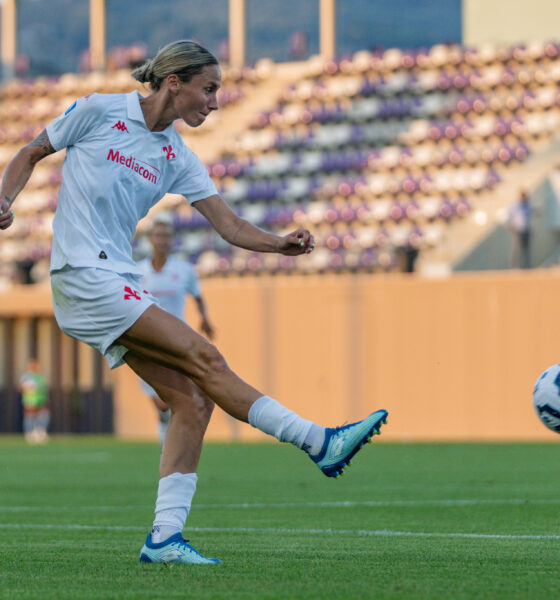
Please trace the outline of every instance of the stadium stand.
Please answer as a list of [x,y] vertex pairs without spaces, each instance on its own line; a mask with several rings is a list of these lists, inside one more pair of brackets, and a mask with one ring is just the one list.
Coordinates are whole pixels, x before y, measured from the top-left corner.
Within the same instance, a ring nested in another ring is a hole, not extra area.
[[[404,269],[402,257],[440,246],[448,228],[477,210],[483,197],[499,188],[509,166],[522,164],[533,153],[538,153],[560,124],[560,44],[536,43],[505,48],[488,45],[477,48],[441,45],[416,51],[361,51],[351,57],[325,62],[311,58],[304,75],[294,76],[271,110],[255,111],[251,126],[234,137],[225,135],[220,154],[206,163],[221,193],[237,212],[258,225],[280,232],[299,226],[311,227],[318,241],[314,254],[298,258],[254,254],[227,246],[210,228],[205,220],[178,197],[166,197],[160,207],[174,209],[178,236],[175,250],[195,262],[202,276],[295,272],[383,272]],[[127,70],[110,74],[66,75],[56,80],[16,81],[0,93],[0,163],[2,170],[17,147],[35,137],[50,120],[78,96],[93,92],[123,92],[134,88]],[[20,273],[28,273],[31,281],[45,277],[62,156],[41,162],[18,202],[18,220],[6,234],[5,252],[11,263],[3,265],[0,279],[6,286]],[[226,72],[220,105],[243,111],[262,76],[257,68],[238,72]],[[139,258],[147,252],[147,241],[140,226],[134,251]],[[179,126],[179,131],[192,141],[192,133]]]

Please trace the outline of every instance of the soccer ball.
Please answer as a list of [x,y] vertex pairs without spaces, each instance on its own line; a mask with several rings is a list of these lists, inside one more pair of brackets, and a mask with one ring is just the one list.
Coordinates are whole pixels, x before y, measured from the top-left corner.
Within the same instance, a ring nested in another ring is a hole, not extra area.
[[533,394],[533,403],[538,416],[544,425],[555,432],[560,433],[560,363],[547,368],[538,379],[534,387]]

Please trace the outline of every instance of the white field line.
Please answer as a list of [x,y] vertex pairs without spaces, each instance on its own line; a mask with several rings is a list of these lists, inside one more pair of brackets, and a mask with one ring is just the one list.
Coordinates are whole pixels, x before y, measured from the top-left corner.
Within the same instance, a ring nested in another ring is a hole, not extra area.
[[16,461],[19,463],[36,463],[41,461],[61,463],[68,462],[72,463],[77,462],[108,462],[111,458],[111,454],[108,452],[99,451],[101,452],[83,453],[75,453],[71,454],[67,453],[61,453],[55,455],[51,454],[47,456],[37,456],[33,455],[19,456]]
[[[435,500],[385,501],[334,501],[299,503],[250,503],[228,504],[194,504],[191,508],[196,510],[237,509],[241,510],[254,509],[312,508],[343,508],[366,507],[452,507],[493,505],[491,506],[508,505],[560,505],[560,499],[433,499]],[[114,506],[0,506],[0,512],[44,512],[81,510],[92,511],[148,510],[153,509],[153,505],[116,505]]]
[[[358,530],[336,529],[306,529],[284,528],[242,528],[196,527],[188,527],[187,531],[194,532],[229,533],[280,534],[315,535],[343,535],[381,537],[407,537],[440,538],[494,539],[499,540],[560,540],[560,535],[518,535],[450,532],[418,532],[383,530]],[[28,524],[0,523],[0,529],[37,529],[121,531],[146,531],[147,527],[132,526],[89,525],[69,524]]]

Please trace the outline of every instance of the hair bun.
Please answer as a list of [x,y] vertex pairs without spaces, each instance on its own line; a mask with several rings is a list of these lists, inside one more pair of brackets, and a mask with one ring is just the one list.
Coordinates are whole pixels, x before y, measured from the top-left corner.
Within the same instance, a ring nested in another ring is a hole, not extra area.
[[133,78],[142,83],[147,82],[151,82],[153,75],[153,60],[148,59],[144,64],[137,68],[133,70],[131,74]]

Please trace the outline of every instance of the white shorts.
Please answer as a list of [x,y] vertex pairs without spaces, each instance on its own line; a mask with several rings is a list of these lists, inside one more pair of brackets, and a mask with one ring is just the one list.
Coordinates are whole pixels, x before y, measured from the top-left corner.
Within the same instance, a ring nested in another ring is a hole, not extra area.
[[127,348],[113,342],[129,329],[150,305],[157,304],[157,300],[144,290],[140,282],[141,276],[129,274],[119,274],[111,271],[90,267],[74,268],[68,266],[51,273],[51,283],[54,313],[57,323],[64,333],[90,345],[104,355],[111,369],[123,364]]

